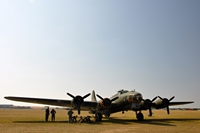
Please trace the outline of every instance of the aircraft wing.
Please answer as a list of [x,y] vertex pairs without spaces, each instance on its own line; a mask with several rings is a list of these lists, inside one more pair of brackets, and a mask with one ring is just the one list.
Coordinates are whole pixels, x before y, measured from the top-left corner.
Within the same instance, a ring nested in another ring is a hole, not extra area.
[[[72,106],[72,101],[70,100],[54,99],[37,98],[24,97],[23,97],[7,96],[3,98],[14,101],[25,102],[39,104],[51,105],[56,106],[68,107],[72,107],[73,105]],[[92,108],[96,108],[98,104],[97,102],[88,101],[84,101],[81,106],[81,110],[85,110],[87,111]]]
[[170,106],[182,105],[186,104],[195,103],[191,101],[187,101],[185,102],[170,102],[169,105]]

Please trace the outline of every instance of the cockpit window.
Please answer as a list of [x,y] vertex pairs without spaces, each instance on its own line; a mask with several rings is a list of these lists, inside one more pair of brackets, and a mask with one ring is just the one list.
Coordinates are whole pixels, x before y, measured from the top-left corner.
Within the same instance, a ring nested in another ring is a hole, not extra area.
[[128,92],[130,91],[124,90],[123,89],[118,91],[118,95],[120,95]]

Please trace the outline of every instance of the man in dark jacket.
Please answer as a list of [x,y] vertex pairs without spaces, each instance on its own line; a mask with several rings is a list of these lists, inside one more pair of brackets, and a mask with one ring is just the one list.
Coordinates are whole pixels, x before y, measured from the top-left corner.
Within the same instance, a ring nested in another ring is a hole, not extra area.
[[54,121],[55,121],[55,116],[56,112],[53,108],[51,111],[51,120]]
[[73,112],[71,108],[68,112],[69,119],[69,123],[73,123],[72,118],[72,116]]
[[47,107],[47,109],[45,111],[45,120],[48,121],[49,115],[49,107]]

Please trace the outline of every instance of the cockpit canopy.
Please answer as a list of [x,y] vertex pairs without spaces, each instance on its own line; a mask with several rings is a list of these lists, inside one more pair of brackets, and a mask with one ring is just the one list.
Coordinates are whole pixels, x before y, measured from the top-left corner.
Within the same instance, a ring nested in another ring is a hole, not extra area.
[[121,90],[118,91],[118,95],[119,95],[129,92],[129,91],[121,89]]

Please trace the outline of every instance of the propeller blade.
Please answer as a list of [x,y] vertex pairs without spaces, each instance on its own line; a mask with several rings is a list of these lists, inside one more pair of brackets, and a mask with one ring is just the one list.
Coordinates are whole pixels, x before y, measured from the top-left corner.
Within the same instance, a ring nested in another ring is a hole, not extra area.
[[86,94],[84,97],[83,95],[83,99],[88,98],[86,97],[90,96],[91,93]]
[[143,99],[141,100],[145,102],[145,99]]
[[162,101],[163,99],[163,98],[159,96],[156,97],[159,97]]
[[156,100],[158,98],[156,97],[152,99],[152,102]]
[[80,116],[80,105],[78,103],[77,107],[78,113]]
[[158,96],[162,101],[163,107],[166,107],[168,115],[169,113],[170,115],[169,105],[170,101],[174,99],[176,97],[174,96],[169,99],[165,98],[160,98],[162,97]]
[[112,99],[111,102],[114,101],[120,97],[116,97]]
[[173,100],[175,97],[176,96],[174,96],[170,98],[169,101]]
[[152,116],[152,110],[153,109],[149,108],[149,116]]
[[106,116],[109,117],[110,117],[110,113],[109,108],[106,108]]
[[84,99],[88,97],[90,94],[90,93],[87,94],[83,97],[79,95],[75,96],[71,95],[73,94],[68,93],[66,94],[73,98],[73,100],[72,100],[75,107],[73,108],[76,108],[78,110],[78,114],[80,114],[81,110],[81,105],[84,101]]
[[102,100],[104,100],[101,96],[97,94],[97,97],[101,99]]
[[105,109],[105,114],[108,118],[110,115],[110,108],[112,104],[111,105],[112,101],[113,101],[119,98],[120,97],[116,97],[110,100],[109,98],[103,98],[99,95],[97,94],[96,96],[103,101],[100,102],[100,106],[104,109]]
[[167,113],[170,114],[169,107],[170,106],[165,107],[167,108]]
[[70,96],[70,97],[75,98],[72,94],[68,93],[66,94]]

